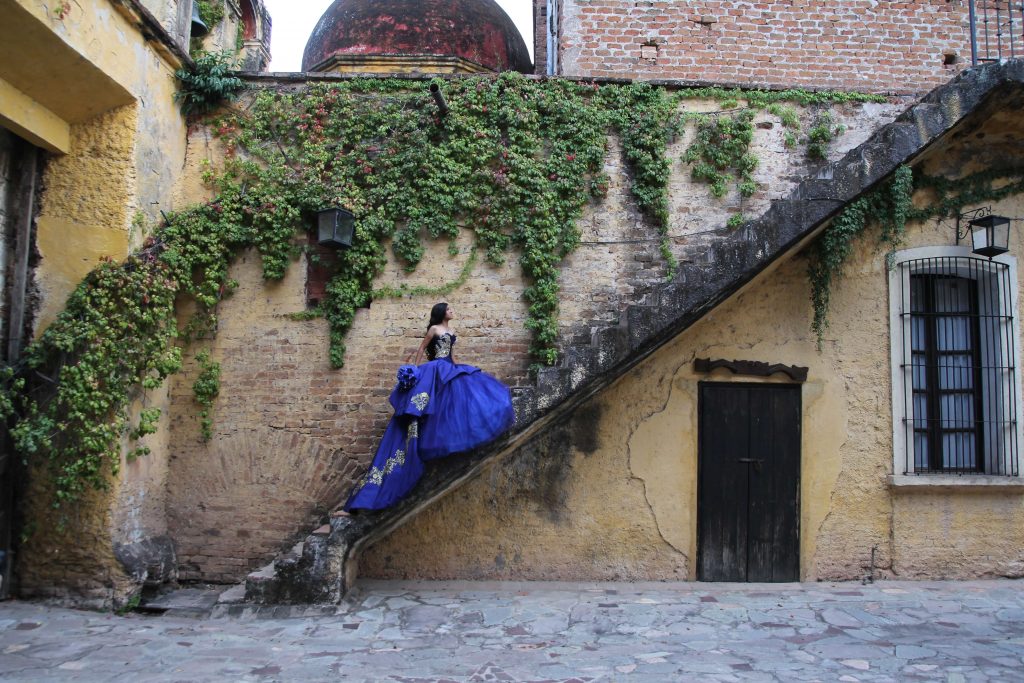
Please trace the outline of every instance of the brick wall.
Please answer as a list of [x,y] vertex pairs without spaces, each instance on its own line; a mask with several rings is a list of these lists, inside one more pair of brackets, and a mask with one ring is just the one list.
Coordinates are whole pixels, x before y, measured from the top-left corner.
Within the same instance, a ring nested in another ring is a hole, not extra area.
[[798,87],[910,93],[924,92],[943,83],[971,61],[967,0],[699,0],[562,0],[560,47],[561,74],[570,76],[675,79],[769,87]]
[[546,75],[547,47],[547,23],[548,19],[547,0],[533,0],[533,13],[534,33],[533,37],[534,49],[534,61],[535,73],[541,75]]

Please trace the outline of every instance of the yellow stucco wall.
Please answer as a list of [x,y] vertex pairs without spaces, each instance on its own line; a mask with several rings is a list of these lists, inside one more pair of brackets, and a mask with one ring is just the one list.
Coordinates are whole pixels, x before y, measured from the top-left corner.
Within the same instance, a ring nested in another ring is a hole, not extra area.
[[[37,208],[36,245],[40,257],[33,276],[40,305],[35,312],[35,330],[38,335],[54,320],[73,288],[105,255],[119,260],[140,244],[163,210],[174,210],[173,194],[185,157],[186,125],[174,102],[176,61],[171,60],[165,46],[143,36],[127,15],[108,0],[78,0],[62,18],[53,9],[53,3],[31,0],[0,0],[0,13],[5,17],[0,52],[14,57],[0,60],[0,78],[66,125],[67,144],[62,148],[43,139],[31,140],[57,152],[47,156]],[[167,461],[166,429],[152,439],[156,447],[151,458],[123,463],[108,492],[91,493],[72,510],[53,512],[36,476],[26,512],[32,537],[19,554],[19,575],[24,595],[47,595],[57,587],[98,606],[111,603],[132,587],[113,555],[113,543],[130,543],[166,533],[164,508]],[[166,407],[166,392],[154,392],[144,398],[149,406]],[[60,515],[68,515],[66,532],[57,532]]]
[[[564,429],[552,431],[542,443],[515,451],[368,550],[359,561],[361,576],[389,578],[696,579],[698,492],[697,390],[699,382],[787,381],[783,375],[766,380],[732,375],[723,369],[706,376],[693,371],[694,358],[744,359],[809,367],[808,381],[801,386],[803,408],[800,495],[800,575],[803,580],[855,580],[870,574],[882,578],[958,578],[1024,575],[1024,489],[937,488],[891,488],[889,480],[893,467],[887,259],[871,235],[858,240],[832,299],[831,323],[820,352],[810,329],[811,311],[805,258],[798,255],[761,277],[578,410]],[[931,172],[970,172],[970,158],[978,158],[978,139],[991,138],[993,156],[1013,133],[1009,122],[997,115],[974,137],[933,150],[921,163]],[[939,220],[909,226],[903,248],[953,244],[953,222]],[[995,214],[1024,216],[1024,198],[993,203]],[[1010,253],[1023,256],[1021,223],[1014,223]]]

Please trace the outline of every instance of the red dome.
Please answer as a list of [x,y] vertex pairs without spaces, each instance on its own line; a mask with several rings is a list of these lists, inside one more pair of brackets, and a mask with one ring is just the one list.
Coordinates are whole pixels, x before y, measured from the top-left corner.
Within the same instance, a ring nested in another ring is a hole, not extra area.
[[335,55],[344,56],[396,55],[407,56],[423,55],[457,57],[473,62],[494,71],[514,70],[526,73],[532,72],[532,65],[525,42],[512,21],[494,0],[335,0],[320,19],[305,48],[302,67],[304,71],[309,71]]

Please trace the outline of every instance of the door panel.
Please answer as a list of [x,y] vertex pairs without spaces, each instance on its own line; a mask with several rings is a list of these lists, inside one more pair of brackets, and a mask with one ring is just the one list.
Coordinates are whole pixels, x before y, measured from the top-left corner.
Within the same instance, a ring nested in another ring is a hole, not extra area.
[[746,456],[750,449],[750,433],[747,415],[746,397],[733,392],[711,391],[702,394],[702,411],[715,417],[714,429],[705,429],[702,421],[700,433],[699,515],[700,523],[699,536],[702,540],[700,558],[700,574],[718,578],[704,580],[729,581],[745,581],[747,536],[746,502],[748,495],[748,480],[745,468],[737,465],[736,460]]
[[700,408],[698,528],[698,579],[709,581],[747,581],[764,582],[793,581],[799,579],[799,480],[801,407],[799,386],[727,383],[700,383]]

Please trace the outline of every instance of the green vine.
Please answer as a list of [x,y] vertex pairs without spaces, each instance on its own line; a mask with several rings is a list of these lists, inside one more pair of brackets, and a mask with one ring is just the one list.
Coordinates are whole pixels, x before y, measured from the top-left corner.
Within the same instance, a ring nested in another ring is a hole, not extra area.
[[757,157],[749,152],[754,130],[753,122],[754,112],[748,108],[732,116],[706,117],[698,122],[696,138],[684,156],[685,163],[693,164],[692,175],[694,180],[711,184],[711,193],[716,197],[724,197],[728,190],[728,184],[737,179],[740,195],[747,198],[756,192],[757,185],[753,178],[753,172],[759,164]]
[[[1003,168],[991,169],[955,179],[912,172],[908,166],[900,166],[889,181],[871,193],[849,204],[831,223],[810,249],[808,274],[812,289],[811,299],[814,314],[812,325],[820,349],[828,323],[828,313],[832,289],[842,273],[842,268],[855,240],[873,223],[881,226],[880,242],[893,250],[902,241],[906,221],[923,221],[935,218],[955,218],[967,207],[987,202],[994,202],[1024,193],[1024,168]],[[918,208],[913,205],[912,198],[916,192],[926,193],[928,202]]]
[[842,135],[845,131],[845,126],[836,124],[834,117],[828,112],[820,112],[816,117],[814,122],[807,135],[807,154],[809,158],[816,160],[826,160],[829,146],[835,138]]
[[477,251],[474,247],[459,274],[455,279],[439,286],[432,287],[426,286],[410,286],[402,284],[397,287],[386,286],[374,289],[372,293],[372,299],[415,297],[425,296],[430,297],[444,297],[449,295],[465,284],[477,263]]
[[[610,181],[603,170],[609,130],[617,130],[633,174],[632,192],[640,208],[664,238],[668,227],[668,145],[683,124],[678,102],[691,97],[745,98],[749,105],[765,107],[782,100],[824,102],[832,95],[792,92],[788,95],[707,89],[671,93],[647,84],[592,86],[560,80],[532,81],[514,73],[441,82],[450,108],[442,117],[422,82],[363,79],[311,86],[301,93],[259,91],[244,114],[230,111],[212,124],[229,157],[224,169],[203,173],[215,199],[170,215],[140,251],[119,264],[105,259],[73,292],[64,311],[27,350],[20,366],[0,372],[0,406],[19,454],[53,474],[57,507],[76,500],[87,487],[102,488],[117,470],[126,440],[130,458],[148,452],[141,440],[156,428],[160,412],[146,406],[146,393],[181,368],[181,345],[215,331],[217,304],[238,285],[228,277],[229,264],[241,249],[257,249],[266,279],[280,279],[300,251],[296,237],[319,208],[338,205],[357,214],[354,246],[341,252],[317,314],[329,322],[332,365],[344,364],[344,339],[356,312],[377,297],[443,295],[464,283],[475,266],[478,248],[488,263],[501,264],[514,251],[529,285],[524,292],[535,360],[549,364],[556,360],[560,264],[579,245],[578,219],[587,203],[605,195]],[[448,239],[450,251],[463,231],[473,231],[475,246],[457,279],[437,287],[373,287],[386,262],[387,244],[408,270],[414,269],[424,254],[424,239]],[[236,93],[242,84],[229,76],[226,55],[201,55],[194,72],[180,73],[182,110],[202,114]],[[213,430],[209,410],[219,388],[217,365],[199,353],[200,374],[193,388],[202,410],[204,438]],[[191,299],[195,311],[179,322],[174,303]],[[670,273],[674,264],[665,238],[661,245]],[[129,410],[138,400],[143,407],[134,421]]]
[[227,102],[233,101],[245,85],[239,78],[229,75],[234,66],[233,55],[227,51],[222,52],[201,52],[196,56],[192,67],[179,69],[174,73],[181,87],[175,94],[175,100],[180,102],[182,113],[186,115],[192,114],[199,115],[207,114]]
[[741,213],[735,213],[727,220],[726,227],[731,230],[738,228],[743,225],[743,224],[747,219],[745,215]]
[[[670,249],[667,235],[669,226],[668,181],[671,169],[666,152],[668,143],[680,132],[683,121],[678,112],[679,96],[671,97],[662,89],[643,83],[637,83],[627,88],[601,90],[602,98],[611,104],[611,119],[621,139],[626,157],[632,165],[634,172],[632,191],[640,209],[655,226],[662,237],[659,247],[662,256],[668,265],[667,279],[672,279],[678,264]],[[594,195],[603,196],[599,186],[594,190]]]
[[209,351],[205,349],[196,354],[195,360],[201,371],[193,385],[193,392],[196,401],[202,408],[199,414],[200,420],[201,436],[203,441],[209,441],[212,437],[212,407],[215,399],[220,393],[220,375],[221,369],[220,364],[211,360]]
[[813,312],[812,328],[821,348],[824,333],[828,326],[828,314],[833,284],[841,275],[843,266],[857,237],[862,234],[869,225],[876,223],[882,227],[880,241],[894,248],[902,239],[909,214],[913,192],[913,176],[909,166],[900,166],[895,172],[893,178],[875,190],[850,203],[836,216],[811,248],[808,274],[812,289],[811,297]]

